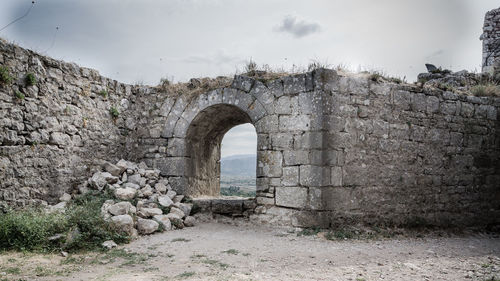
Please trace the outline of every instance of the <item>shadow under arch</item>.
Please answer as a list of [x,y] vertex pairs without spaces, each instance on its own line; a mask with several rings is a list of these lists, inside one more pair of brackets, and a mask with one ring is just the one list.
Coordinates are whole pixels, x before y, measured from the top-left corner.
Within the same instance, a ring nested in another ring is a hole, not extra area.
[[238,107],[233,105],[225,104],[217,104],[206,108],[197,114],[190,124],[187,131],[186,138],[186,150],[188,158],[187,166],[188,174],[187,172],[188,187],[185,194],[195,197],[206,196],[220,196],[220,169],[221,143],[225,133],[235,126],[247,123],[253,123],[248,114]]

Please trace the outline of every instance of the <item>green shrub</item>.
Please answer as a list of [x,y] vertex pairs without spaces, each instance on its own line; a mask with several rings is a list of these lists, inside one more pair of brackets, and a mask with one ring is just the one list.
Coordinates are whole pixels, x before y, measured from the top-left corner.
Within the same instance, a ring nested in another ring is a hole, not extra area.
[[[10,250],[33,251],[49,252],[63,249],[67,251],[101,249],[101,243],[107,240],[112,240],[118,243],[129,242],[129,236],[125,233],[121,232],[108,222],[101,216],[101,207],[105,200],[109,199],[111,196],[109,192],[98,194],[92,192],[78,197],[68,205],[65,213],[48,213],[39,209],[31,209],[12,211],[5,214],[0,214],[0,250]],[[51,241],[48,238],[57,234],[62,238]]]
[[64,214],[57,213],[49,214],[39,209],[25,209],[27,210],[14,211],[4,214],[0,214],[0,249],[6,250],[37,251],[49,251],[58,246],[53,243],[48,238],[56,234],[64,232],[68,225],[67,219]]
[[9,71],[8,67],[4,66],[0,66],[0,82],[4,84],[8,84],[12,82],[13,78],[10,74]]
[[485,83],[477,85],[472,87],[471,90],[472,95],[477,96],[500,96],[500,87],[497,83],[487,82],[489,83]]
[[104,219],[101,215],[101,207],[105,200],[110,198],[108,193],[96,195],[91,193],[76,199],[68,208],[66,212],[70,232],[75,229],[78,229],[78,235],[73,236],[71,241],[68,241],[64,247],[67,250],[99,249],[104,241],[108,240],[112,240],[118,243],[128,242],[129,238],[127,234],[119,232],[113,225],[106,221]]
[[105,98],[108,96],[108,92],[105,90],[101,90],[99,93],[99,95]]
[[18,90],[16,90],[15,93],[16,97],[21,100],[23,100],[25,97],[23,93]]
[[119,115],[120,114],[116,107],[111,107],[109,111],[111,115],[113,118],[117,118]]
[[32,73],[28,73],[25,78],[26,84],[29,86],[34,86],[37,82],[35,75]]

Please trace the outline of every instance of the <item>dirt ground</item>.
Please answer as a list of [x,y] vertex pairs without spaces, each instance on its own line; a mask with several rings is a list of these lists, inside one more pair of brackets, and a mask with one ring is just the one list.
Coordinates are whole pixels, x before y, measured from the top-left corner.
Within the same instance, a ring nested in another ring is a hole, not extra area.
[[434,234],[419,238],[404,236],[389,239],[383,238],[376,239],[332,241],[325,239],[323,234],[300,236],[290,230],[255,225],[243,222],[224,223],[206,222],[191,228],[160,233],[144,237],[105,253],[94,253],[71,255],[65,258],[57,254],[49,255],[22,253],[4,253],[0,255],[0,281],[13,280],[222,280],[428,280],[500,280],[500,238],[482,234],[450,235],[439,237]]

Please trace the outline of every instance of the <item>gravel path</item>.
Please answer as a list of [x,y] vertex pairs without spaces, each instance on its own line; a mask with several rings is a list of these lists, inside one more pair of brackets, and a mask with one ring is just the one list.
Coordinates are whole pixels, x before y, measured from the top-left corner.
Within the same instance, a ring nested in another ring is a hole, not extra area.
[[[31,280],[232,280],[422,280],[489,280],[493,277],[500,278],[500,238],[477,234],[459,237],[439,238],[435,237],[386,239],[380,240],[357,240],[329,241],[319,235],[311,236],[298,236],[285,230],[242,223],[235,225],[211,222],[200,224],[194,227],[143,237],[127,245],[123,246],[113,254],[75,255],[68,257],[74,261],[68,263],[68,258],[32,255],[24,258],[25,267],[19,275],[3,275],[10,281],[9,276]],[[54,274],[32,274],[35,262],[42,263],[46,268],[57,267],[50,271]],[[0,255],[0,264],[5,270],[8,258],[20,260],[18,253]],[[57,272],[56,268],[67,268],[65,272]]]

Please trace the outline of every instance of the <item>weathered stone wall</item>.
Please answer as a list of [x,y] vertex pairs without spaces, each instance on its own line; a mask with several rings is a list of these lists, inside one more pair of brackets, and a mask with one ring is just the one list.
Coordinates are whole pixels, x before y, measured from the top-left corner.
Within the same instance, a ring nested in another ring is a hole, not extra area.
[[483,42],[483,53],[482,72],[493,72],[494,68],[500,69],[500,8],[496,8],[486,13],[484,22],[483,33],[480,38]]
[[[26,205],[36,199],[56,200],[63,192],[71,190],[81,184],[98,165],[100,159],[116,160],[120,158],[126,158],[129,150],[127,143],[127,135],[133,135],[132,131],[126,128],[125,119],[133,115],[131,109],[138,89],[100,76],[96,71],[45,57],[0,40],[0,66],[7,67],[13,79],[11,83],[0,83],[0,199],[14,205]],[[35,85],[29,86],[25,80],[27,73],[33,73],[37,81]],[[116,107],[120,114],[118,118],[112,118],[109,111],[111,107]],[[99,93],[104,90],[108,93],[105,97]]]
[[[253,123],[257,133],[257,207],[252,218],[261,221],[299,226],[328,225],[353,222],[399,224],[470,225],[498,224],[500,216],[500,132],[498,117],[500,102],[498,98],[475,97],[455,94],[430,87],[374,81],[367,75],[348,75],[325,69],[273,79],[255,78],[241,75],[204,88],[196,78],[186,85],[170,85],[165,88],[127,85],[101,77],[94,71],[43,57],[2,41],[0,61],[2,66],[8,66],[16,80],[0,88],[1,129],[0,134],[0,195],[2,200],[24,205],[32,198],[55,199],[63,192],[75,188],[97,168],[101,160],[115,161],[119,158],[146,162],[148,166],[160,169],[176,192],[197,197],[219,195],[220,143],[225,133],[236,124]],[[27,86],[23,78],[30,71],[39,79],[35,86]],[[121,113],[114,119],[108,110],[113,106]],[[16,91],[23,92],[25,99],[16,97]],[[109,93],[106,97],[99,94],[104,89]]]

